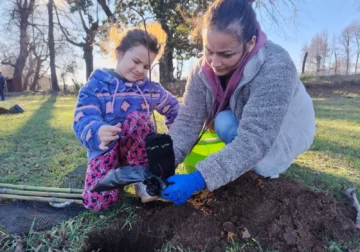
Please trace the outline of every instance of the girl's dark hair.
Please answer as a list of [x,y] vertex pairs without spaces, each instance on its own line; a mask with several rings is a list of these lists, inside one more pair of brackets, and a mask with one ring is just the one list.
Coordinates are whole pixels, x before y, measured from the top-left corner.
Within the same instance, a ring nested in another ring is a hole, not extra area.
[[235,37],[241,42],[245,44],[250,41],[253,36],[257,34],[257,24],[256,15],[253,9],[249,0],[216,0],[210,7],[207,12],[204,18],[204,28],[214,28],[218,31],[230,34]]
[[149,50],[157,55],[159,52],[161,48],[161,46],[157,38],[153,35],[149,33],[146,33],[144,30],[140,29],[130,29],[125,33],[116,49],[116,51],[121,51],[119,52],[125,53],[125,52],[133,47],[141,45],[147,48],[149,48]]

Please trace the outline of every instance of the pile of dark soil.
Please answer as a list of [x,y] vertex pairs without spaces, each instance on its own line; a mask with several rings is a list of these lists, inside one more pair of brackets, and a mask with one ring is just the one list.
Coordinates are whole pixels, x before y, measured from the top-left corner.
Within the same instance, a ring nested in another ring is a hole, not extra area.
[[153,251],[160,248],[169,241],[174,246],[195,251],[223,251],[233,241],[242,244],[252,244],[241,251],[259,251],[259,247],[253,239],[257,241],[263,250],[298,251],[326,251],[330,241],[344,242],[360,237],[354,223],[356,211],[349,206],[339,205],[335,202],[334,197],[325,193],[314,192],[308,187],[285,178],[273,180],[266,180],[252,173],[247,173],[235,181],[212,193],[205,191],[199,193],[192,197],[186,204],[177,206],[167,202],[159,201],[147,204],[135,203],[136,222],[130,231],[123,227],[125,222],[119,221],[109,228],[90,232],[87,240],[83,246],[83,251]]

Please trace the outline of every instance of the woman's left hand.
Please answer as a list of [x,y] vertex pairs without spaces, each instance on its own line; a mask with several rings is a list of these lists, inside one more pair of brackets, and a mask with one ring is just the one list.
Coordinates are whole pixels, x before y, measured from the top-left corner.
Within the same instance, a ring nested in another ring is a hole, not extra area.
[[192,195],[195,191],[201,190],[205,188],[205,183],[204,179],[199,171],[188,174],[180,174],[171,176],[167,180],[169,186],[162,191],[162,197],[163,199],[171,201],[177,205],[185,203]]

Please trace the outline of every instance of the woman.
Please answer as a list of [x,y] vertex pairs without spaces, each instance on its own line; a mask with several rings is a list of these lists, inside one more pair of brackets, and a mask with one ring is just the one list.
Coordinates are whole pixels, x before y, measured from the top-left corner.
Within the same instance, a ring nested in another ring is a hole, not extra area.
[[217,0],[209,9],[204,18],[203,36],[204,56],[193,69],[188,80],[184,101],[177,118],[168,132],[173,141],[176,165],[182,162],[196,141],[202,128],[206,130],[213,126],[216,132],[226,145],[220,152],[211,155],[196,165],[196,172],[185,175],[174,175],[167,179],[171,185],[162,191],[162,197],[177,204],[182,204],[196,191],[206,187],[211,191],[220,187],[234,180],[251,169],[264,177],[276,177],[287,169],[296,157],[308,149],[312,143],[315,132],[315,119],[312,101],[299,78],[295,66],[287,52],[281,47],[267,40],[256,19],[256,15],[248,0]]

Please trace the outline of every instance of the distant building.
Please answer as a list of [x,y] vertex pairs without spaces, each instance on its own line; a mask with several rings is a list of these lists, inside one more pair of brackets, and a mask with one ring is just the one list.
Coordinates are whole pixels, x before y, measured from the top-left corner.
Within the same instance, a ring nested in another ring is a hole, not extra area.
[[[10,66],[6,65],[0,65],[0,70],[5,78],[7,82],[7,86],[6,88],[7,92],[24,91],[28,90],[30,89],[29,85],[26,90],[23,90],[23,88],[14,86],[13,79],[12,80],[13,76],[14,68]],[[37,90],[48,91],[52,90],[51,89],[51,81],[50,77],[46,74],[39,80],[39,82],[37,86]]]

